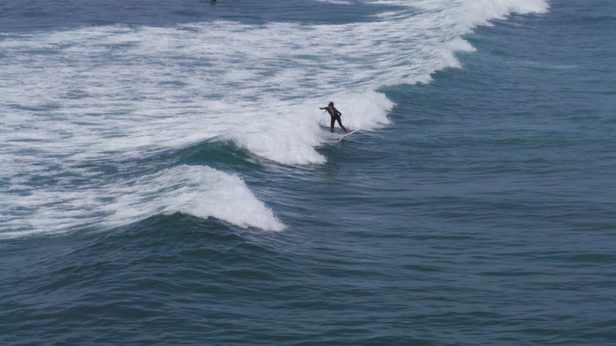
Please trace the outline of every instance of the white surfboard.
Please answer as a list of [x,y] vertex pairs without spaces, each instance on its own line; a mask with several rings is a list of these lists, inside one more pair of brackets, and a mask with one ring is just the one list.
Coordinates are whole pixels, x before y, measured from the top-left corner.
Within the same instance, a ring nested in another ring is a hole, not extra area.
[[356,130],[352,130],[352,131],[347,133],[343,135],[342,136],[339,141],[339,142],[343,140],[352,134],[360,130],[361,129],[354,129]]

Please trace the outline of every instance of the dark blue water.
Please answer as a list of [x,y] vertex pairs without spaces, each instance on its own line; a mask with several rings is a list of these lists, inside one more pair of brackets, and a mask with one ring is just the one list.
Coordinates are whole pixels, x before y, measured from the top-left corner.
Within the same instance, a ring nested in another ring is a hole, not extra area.
[[[463,36],[477,51],[456,54],[463,68],[438,69],[429,83],[382,85],[378,89],[396,104],[387,115],[392,124],[352,135],[348,140],[316,146],[326,162],[301,164],[279,162],[232,141],[203,140],[114,160],[67,157],[34,160],[38,148],[26,145],[35,135],[23,139],[24,162],[32,162],[32,172],[2,171],[3,194],[16,202],[3,204],[4,236],[0,242],[0,343],[4,345],[67,344],[188,344],[481,345],[611,345],[616,339],[616,185],[613,178],[616,167],[616,4],[609,1],[551,1],[549,13],[513,15]],[[110,24],[162,27],[222,19],[260,25],[269,21],[337,25],[375,20],[373,14],[398,8],[361,2],[346,5],[296,1],[274,13],[270,2],[220,1],[216,4],[186,1],[173,3],[129,2],[114,15],[117,5],[82,2],[71,16],[62,10],[75,4],[9,1],[0,5],[3,36],[70,30]],[[112,222],[95,215],[106,213],[105,204],[129,209],[135,204],[110,202],[134,194],[129,184],[148,187],[138,177],[164,184],[155,172],[203,166],[242,178],[230,182],[224,174],[205,179],[206,184],[247,187],[285,227],[278,232],[258,205],[239,203],[252,196],[242,189],[211,194],[177,172],[179,194],[168,194],[169,186],[146,193],[145,200],[165,205],[185,195],[231,208],[231,216],[207,204],[212,214],[195,215],[200,207],[146,208],[138,221]],[[39,122],[72,105],[63,98],[33,109],[24,129]],[[0,90],[10,96],[0,120],[13,126],[11,112],[18,112],[13,81],[3,78]],[[95,209],[92,214],[80,213],[60,228],[50,220],[63,220],[79,209]],[[317,14],[332,9],[349,16],[325,19]],[[123,102],[116,121],[133,114]],[[40,203],[40,214],[27,209],[29,202]],[[67,142],[78,135],[76,130],[67,127]],[[265,217],[264,227],[249,222],[256,217]],[[80,196],[80,188],[95,196],[90,200]],[[20,149],[12,136],[10,150]],[[354,122],[347,111],[342,121]],[[179,122],[184,113],[173,108]],[[116,142],[102,143],[112,151]],[[22,167],[6,160],[6,167]],[[36,188],[49,192],[36,196]]]

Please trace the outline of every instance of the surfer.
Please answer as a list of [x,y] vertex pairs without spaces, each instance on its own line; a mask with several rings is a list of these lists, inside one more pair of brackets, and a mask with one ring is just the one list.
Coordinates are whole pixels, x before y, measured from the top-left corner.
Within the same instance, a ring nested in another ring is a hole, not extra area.
[[335,122],[337,119],[339,126],[343,129],[345,133],[348,133],[348,130],[342,125],[341,120],[341,112],[337,110],[334,106],[334,102],[330,102],[327,107],[323,107],[319,109],[323,110],[327,110],[327,111],[330,115],[331,119],[331,123],[330,128],[331,128],[331,132],[334,133],[334,128]]

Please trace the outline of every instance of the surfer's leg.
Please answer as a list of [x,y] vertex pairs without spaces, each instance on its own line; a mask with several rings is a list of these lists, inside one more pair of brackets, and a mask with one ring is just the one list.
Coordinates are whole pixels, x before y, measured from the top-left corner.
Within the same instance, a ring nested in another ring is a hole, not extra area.
[[335,119],[334,117],[331,117],[331,126],[330,124],[331,133],[334,133]]
[[343,126],[341,122],[341,118],[339,117],[337,117],[338,124],[339,124],[342,129],[343,129],[345,133],[348,133],[348,130]]

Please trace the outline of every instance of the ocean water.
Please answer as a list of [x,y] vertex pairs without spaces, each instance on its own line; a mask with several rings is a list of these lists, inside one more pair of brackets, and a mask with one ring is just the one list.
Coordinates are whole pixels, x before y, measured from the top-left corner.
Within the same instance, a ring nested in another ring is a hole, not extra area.
[[[0,345],[86,345],[91,344],[216,345],[614,345],[616,333],[616,2],[607,0],[285,0],[227,0],[211,1],[110,0],[0,0]],[[318,109],[334,100],[347,127],[363,129],[340,143],[328,130],[329,116]]]

